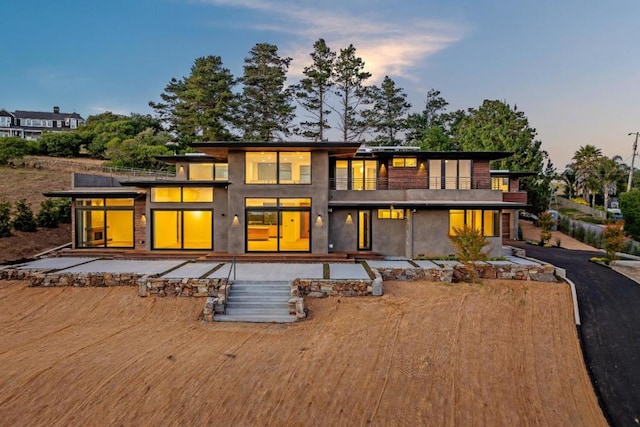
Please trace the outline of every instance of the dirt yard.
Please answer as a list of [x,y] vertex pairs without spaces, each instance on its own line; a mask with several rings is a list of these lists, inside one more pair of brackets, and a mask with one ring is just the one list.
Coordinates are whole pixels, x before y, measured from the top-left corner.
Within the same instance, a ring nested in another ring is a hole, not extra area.
[[[576,250],[593,251],[597,249],[558,231],[552,231],[552,237],[549,243],[555,246],[559,240],[560,244],[560,247],[572,250]],[[524,238],[531,241],[539,241],[540,239],[541,228],[536,226],[529,221],[520,220],[519,224],[522,227]]]
[[138,298],[133,288],[28,288],[24,282],[0,281],[0,414],[4,425],[325,425],[426,425],[430,426],[497,425],[606,425],[586,372],[574,326],[569,287],[550,283],[484,281],[483,285],[385,282],[385,297],[309,299],[310,320],[287,325],[203,323],[197,320],[204,303],[202,299]]

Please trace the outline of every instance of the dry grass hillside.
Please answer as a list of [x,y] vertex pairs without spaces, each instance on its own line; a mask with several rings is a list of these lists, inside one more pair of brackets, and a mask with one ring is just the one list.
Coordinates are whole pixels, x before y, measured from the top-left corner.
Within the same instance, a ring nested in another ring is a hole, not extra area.
[[[42,193],[49,191],[71,189],[71,172],[75,165],[94,164],[100,161],[84,159],[55,159],[31,157],[27,159],[26,166],[16,167],[0,166],[0,199],[14,204],[18,200],[25,199],[27,203],[35,213],[39,210],[40,204],[45,198]],[[71,238],[70,225],[62,225],[56,229],[40,229],[34,233],[13,232],[13,236],[6,238],[0,238],[0,263],[28,258],[40,252],[60,245],[69,242]]]
[[487,281],[481,285],[461,284],[386,282],[384,297],[309,299],[310,319],[292,324],[254,324],[204,323],[197,320],[204,300],[195,298],[139,298],[135,288],[30,288],[23,282],[0,282],[0,412],[4,425],[167,425],[380,426],[504,426],[527,425],[562,426],[606,426],[585,368],[573,321],[570,289],[565,284],[503,281]]

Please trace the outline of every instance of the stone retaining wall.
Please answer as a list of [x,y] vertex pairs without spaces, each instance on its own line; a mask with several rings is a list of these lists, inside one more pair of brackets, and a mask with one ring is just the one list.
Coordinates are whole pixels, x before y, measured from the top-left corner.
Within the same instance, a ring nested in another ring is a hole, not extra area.
[[[551,265],[495,265],[483,263],[476,266],[477,277],[487,279],[496,279],[523,280],[545,282],[556,282],[558,281],[554,274],[556,268]],[[413,281],[423,280],[444,282],[448,283],[468,280],[472,279],[470,273],[463,265],[450,268],[377,268],[384,280]]]
[[201,279],[191,278],[178,279],[156,278],[150,278],[146,277],[140,279],[137,284],[139,287],[139,296],[144,297],[148,295],[162,297],[218,297],[221,289],[223,294],[226,290],[227,282],[226,278]]
[[292,283],[292,296],[298,297],[302,297],[306,296],[311,297],[344,296],[368,296],[374,294],[373,284],[371,280],[346,279],[342,280],[336,279],[323,280],[313,279],[295,279]]

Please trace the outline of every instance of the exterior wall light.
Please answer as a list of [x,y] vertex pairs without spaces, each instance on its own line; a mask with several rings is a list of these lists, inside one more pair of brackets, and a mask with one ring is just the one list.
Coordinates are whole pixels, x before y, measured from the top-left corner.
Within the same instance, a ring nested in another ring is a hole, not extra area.
[[321,227],[323,224],[322,214],[318,214],[315,223],[316,227]]
[[141,216],[141,223],[144,225],[146,225],[146,214],[143,213]]
[[346,218],[345,224],[348,225],[352,225],[353,223],[352,215],[349,212]]
[[239,226],[240,222],[239,223],[239,218],[237,214],[235,214],[232,221],[232,226],[237,227],[235,226]]

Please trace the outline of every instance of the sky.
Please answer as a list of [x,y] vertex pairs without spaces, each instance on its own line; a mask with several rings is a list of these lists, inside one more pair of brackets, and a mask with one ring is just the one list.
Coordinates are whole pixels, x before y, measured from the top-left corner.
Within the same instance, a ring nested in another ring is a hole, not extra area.
[[608,156],[619,155],[629,164],[635,135],[640,129],[640,2],[636,0],[538,0],[534,2],[495,0],[156,0],[27,0],[3,2],[1,9],[0,109],[50,111],[55,104],[64,112],[77,112],[85,117],[107,111],[124,114],[153,112],[147,102],[158,101],[169,79],[187,77],[196,58],[216,54],[237,78],[242,75],[245,57],[256,43],[275,43],[281,56],[293,58],[287,80],[294,84],[310,61],[313,42],[322,37],[334,51],[353,44],[376,85],[388,74],[405,92],[414,112],[421,112],[429,89],[437,89],[449,103],[449,111],[480,106],[485,99],[504,101],[524,112],[554,164],[561,172],[579,147],[592,143]]

